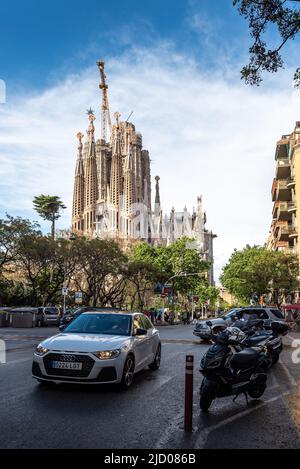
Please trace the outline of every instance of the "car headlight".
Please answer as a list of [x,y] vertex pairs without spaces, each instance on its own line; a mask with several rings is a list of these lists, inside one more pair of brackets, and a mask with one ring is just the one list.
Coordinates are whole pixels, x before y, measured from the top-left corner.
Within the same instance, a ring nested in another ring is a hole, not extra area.
[[36,347],[35,354],[41,356],[42,356],[46,354],[48,351],[49,353],[49,349],[48,349],[44,347],[40,344]]
[[94,352],[94,355],[98,358],[102,360],[113,359],[119,356],[121,352],[121,349],[115,349],[117,350],[102,351]]

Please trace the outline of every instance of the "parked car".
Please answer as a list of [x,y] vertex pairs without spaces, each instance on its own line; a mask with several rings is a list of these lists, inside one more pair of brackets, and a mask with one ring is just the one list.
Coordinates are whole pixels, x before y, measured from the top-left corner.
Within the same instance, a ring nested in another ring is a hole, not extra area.
[[49,307],[39,307],[38,310],[39,314],[42,314],[42,324],[43,326],[54,325],[59,325],[60,323],[61,314],[60,313],[60,309],[57,307],[51,307],[47,306]]
[[[244,308],[235,308],[229,311],[224,315],[219,318],[214,319],[210,319],[209,323],[212,323],[213,327],[218,326],[223,327],[225,323],[225,326],[230,326],[237,320],[243,320],[254,318],[268,320],[279,320],[284,321],[284,317],[282,313],[278,308],[274,307],[267,307],[269,308],[261,307],[262,308],[254,307],[246,307]],[[209,340],[211,335],[211,329],[206,320],[199,320],[196,324],[194,329],[193,334],[203,340]]]
[[89,311],[114,311],[118,310],[118,308],[114,308],[96,307],[83,306],[75,310],[70,313],[64,315],[60,320],[60,324],[61,326],[65,326],[67,325],[78,317],[83,313]]
[[92,311],[84,312],[67,326],[63,332],[40,343],[37,347],[33,357],[32,376],[41,383],[79,383],[83,384],[118,383],[125,389],[130,387],[135,373],[148,366],[153,370],[159,369],[161,357],[161,343],[158,331],[147,317],[140,313],[131,313],[123,311],[112,310],[98,312]]

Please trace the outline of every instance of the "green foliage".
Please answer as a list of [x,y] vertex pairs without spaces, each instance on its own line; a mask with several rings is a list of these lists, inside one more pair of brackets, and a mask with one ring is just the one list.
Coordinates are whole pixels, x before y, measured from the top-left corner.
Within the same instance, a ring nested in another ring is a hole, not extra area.
[[213,308],[216,306],[217,300],[218,302],[220,292],[218,288],[214,286],[211,286],[206,282],[202,284],[197,286],[195,290],[195,294],[199,297],[199,305],[202,306],[209,300],[209,306]]
[[145,262],[155,267],[157,274],[157,280],[163,282],[167,282],[170,278],[179,273],[194,274],[203,274],[202,278],[196,275],[195,276],[179,277],[172,280],[173,286],[175,290],[182,294],[187,294],[194,291],[197,285],[201,284],[210,264],[202,260],[198,250],[189,248],[193,240],[188,238],[181,238],[170,245],[165,247],[154,247],[150,246],[146,243],[142,243],[137,246],[134,251],[133,257],[135,261],[140,261]]
[[48,221],[51,221],[52,226],[51,227],[51,234],[54,239],[55,233],[55,221],[60,218],[60,211],[66,208],[66,207],[58,196],[42,195],[44,194],[34,197],[33,204],[34,208],[41,218]]
[[[247,83],[251,85],[259,85],[262,80],[262,71],[274,73],[283,67],[283,60],[281,55],[281,51],[288,41],[295,39],[300,30],[300,9],[299,0],[266,0],[262,1],[254,0],[233,0],[233,5],[237,7],[239,12],[248,22],[251,36],[253,40],[249,50],[250,56],[249,64],[244,67],[241,72],[242,79]],[[272,46],[267,44],[268,32],[276,27],[279,38],[278,43]],[[298,68],[294,76],[295,87],[300,88],[300,69]]]
[[221,282],[238,300],[249,303],[250,298],[255,292],[259,295],[270,293],[273,294],[274,301],[278,301],[279,293],[291,293],[297,288],[298,284],[297,278],[299,266],[297,257],[283,252],[271,251],[261,247],[256,246],[250,247],[249,245],[241,251],[235,250],[228,263],[224,268],[221,277]]

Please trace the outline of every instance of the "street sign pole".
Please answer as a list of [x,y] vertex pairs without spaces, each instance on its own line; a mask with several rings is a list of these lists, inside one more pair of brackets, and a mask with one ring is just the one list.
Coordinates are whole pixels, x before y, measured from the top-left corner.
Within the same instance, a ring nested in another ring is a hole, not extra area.
[[62,291],[63,299],[63,315],[65,315],[66,311],[66,297],[68,293],[68,289],[67,287],[63,287]]

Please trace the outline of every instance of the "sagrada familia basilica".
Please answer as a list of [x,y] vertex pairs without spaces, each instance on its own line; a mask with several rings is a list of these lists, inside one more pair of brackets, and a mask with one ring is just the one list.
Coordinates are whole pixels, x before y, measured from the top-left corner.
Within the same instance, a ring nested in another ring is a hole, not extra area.
[[[202,206],[202,197],[198,197],[196,209],[190,214],[186,208],[181,212],[177,212],[173,208],[170,214],[163,214],[160,195],[160,176],[155,176],[155,187],[154,208],[152,204],[151,173],[149,151],[143,148],[142,135],[136,131],[135,126],[127,120],[122,122],[119,113],[115,113],[115,123],[111,124],[107,91],[106,76],[104,72],[104,62],[97,62],[101,78],[100,88],[102,92],[101,123],[101,138],[96,140],[95,135],[95,115],[91,108],[88,112],[89,126],[84,144],[84,136],[80,131],[77,135],[78,141],[78,152],[75,172],[72,221],[72,231],[89,237],[114,238],[121,240],[126,245],[143,240],[155,245],[167,245],[184,236],[194,239],[191,247],[197,248],[203,257],[211,263],[211,268],[209,274],[209,282],[213,285],[213,240],[216,236],[205,228],[206,216]],[[110,138],[106,138],[109,130]]]

